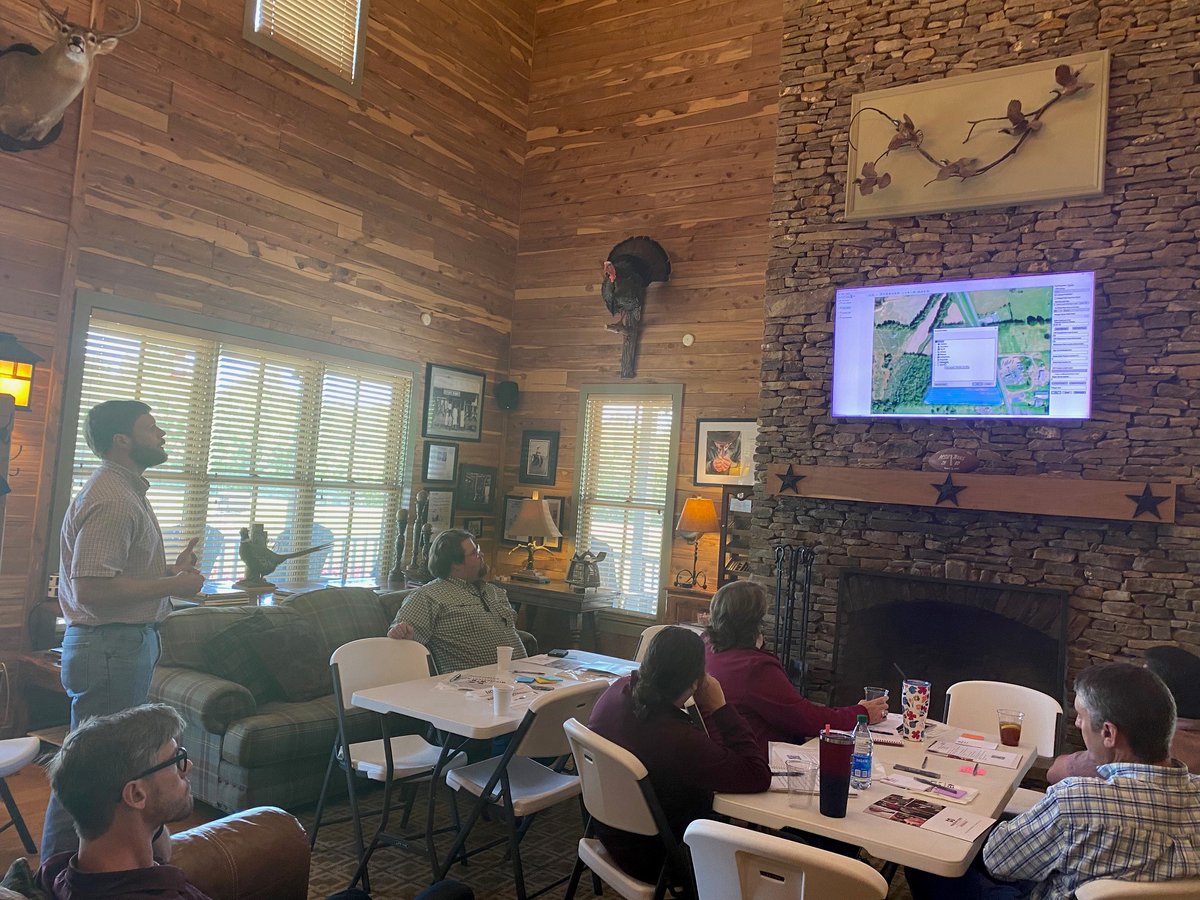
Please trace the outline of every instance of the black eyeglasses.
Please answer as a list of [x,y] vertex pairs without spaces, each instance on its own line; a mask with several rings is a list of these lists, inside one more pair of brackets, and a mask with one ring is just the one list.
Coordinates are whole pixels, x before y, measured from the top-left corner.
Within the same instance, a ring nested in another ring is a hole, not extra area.
[[179,747],[175,753],[168,759],[148,769],[128,780],[137,780],[148,776],[174,765],[181,774],[185,772],[188,762],[188,754],[185,748]]

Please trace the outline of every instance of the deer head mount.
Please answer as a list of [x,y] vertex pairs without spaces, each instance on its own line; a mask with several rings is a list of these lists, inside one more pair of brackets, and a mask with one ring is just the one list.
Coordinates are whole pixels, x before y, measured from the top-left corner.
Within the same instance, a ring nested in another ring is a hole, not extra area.
[[67,21],[65,9],[60,15],[44,0],[40,0],[39,21],[45,31],[54,38],[54,43],[40,53],[27,45],[15,45],[0,53],[0,134],[17,143],[12,149],[40,146],[62,118],[65,111],[80,93],[89,78],[95,57],[110,53],[116,48],[119,38],[131,33],[139,27],[141,18],[140,0],[135,0],[136,11],[133,23],[118,31],[102,32]]

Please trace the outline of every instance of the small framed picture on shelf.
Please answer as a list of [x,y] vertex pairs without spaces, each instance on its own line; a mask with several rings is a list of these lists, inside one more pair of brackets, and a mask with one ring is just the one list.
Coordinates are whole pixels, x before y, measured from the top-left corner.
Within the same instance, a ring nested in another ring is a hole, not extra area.
[[484,529],[484,521],[482,517],[471,517],[463,520],[462,528],[476,538],[482,537]]
[[453,490],[427,489],[428,503],[427,521],[431,527],[431,534],[435,536],[440,532],[450,528],[453,520],[455,495]]
[[486,376],[482,373],[432,363],[428,363],[426,369],[422,436],[429,438],[444,438],[452,440],[477,442],[481,440]]
[[[504,517],[502,525],[502,542],[513,545],[524,542],[528,536],[515,534],[512,530],[512,526],[519,514],[521,502],[531,498],[515,495],[506,495],[504,499]],[[544,496],[540,498],[546,500],[553,522],[561,533],[563,529],[563,514],[565,507],[566,496]],[[562,549],[563,538],[546,539],[543,543],[546,549],[557,552]]]
[[754,455],[757,437],[757,422],[753,419],[699,419],[697,423],[696,435],[694,485],[754,485]]
[[522,436],[522,446],[519,467],[519,482],[524,484],[555,485],[556,473],[560,431],[525,430]]
[[445,484],[454,485],[457,480],[457,466],[458,444],[432,441],[426,441],[424,445],[423,466],[423,481],[427,484]]
[[461,511],[492,511],[496,491],[498,471],[496,467],[465,464],[459,466],[458,491],[457,503]]

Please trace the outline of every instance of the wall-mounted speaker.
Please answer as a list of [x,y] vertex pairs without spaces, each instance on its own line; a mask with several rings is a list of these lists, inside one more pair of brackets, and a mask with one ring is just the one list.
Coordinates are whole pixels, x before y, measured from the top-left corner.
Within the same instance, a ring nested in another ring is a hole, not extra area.
[[517,408],[519,401],[519,388],[517,383],[512,381],[497,382],[494,386],[494,396],[500,408],[507,411],[513,410]]

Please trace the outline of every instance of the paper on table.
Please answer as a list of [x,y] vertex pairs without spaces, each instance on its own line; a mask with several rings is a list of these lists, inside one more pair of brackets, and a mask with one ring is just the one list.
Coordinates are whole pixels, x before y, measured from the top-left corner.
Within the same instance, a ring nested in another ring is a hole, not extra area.
[[868,807],[866,811],[872,815],[967,841],[973,841],[996,820],[959,810],[950,811],[943,805],[923,799],[894,794],[890,794]]
[[880,783],[925,796],[934,798],[940,802],[945,802],[959,804],[969,804],[980,794],[977,789],[953,785],[956,789],[962,791],[963,795],[959,797],[948,796],[940,791],[933,785],[928,785],[912,777],[894,773],[879,779]]
[[[783,742],[777,742],[771,741],[768,746],[769,754],[769,762],[772,773],[786,772],[786,764],[788,759],[803,759],[810,762],[819,769],[819,758],[817,752],[804,748],[799,745]],[[787,792],[789,788],[786,774],[782,775],[773,775],[769,790],[773,792]],[[847,796],[856,797],[859,793],[851,787]],[[819,786],[815,784],[811,793],[815,794],[819,792]],[[874,768],[875,773],[880,771],[877,764]]]
[[930,753],[974,762],[987,763],[1004,768],[1016,769],[1020,763],[1021,755],[1017,753],[988,749],[961,743],[948,741],[935,741],[928,749]]
[[985,740],[981,738],[970,737],[966,735],[960,735],[955,742],[957,744],[970,746],[993,750],[998,749],[998,743]]
[[884,720],[875,724],[869,725],[868,729],[874,733],[893,736],[899,733],[902,720],[900,713],[893,713],[889,712]]

